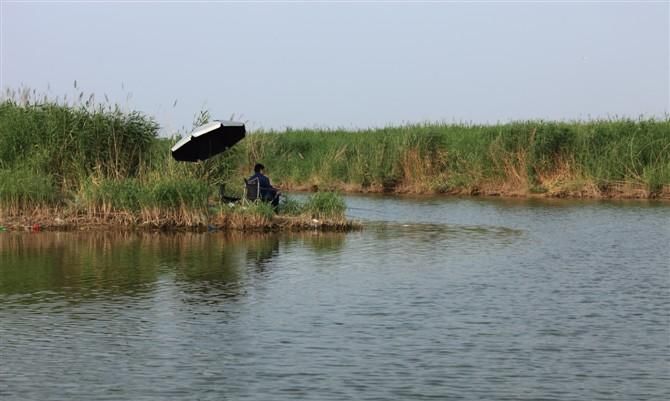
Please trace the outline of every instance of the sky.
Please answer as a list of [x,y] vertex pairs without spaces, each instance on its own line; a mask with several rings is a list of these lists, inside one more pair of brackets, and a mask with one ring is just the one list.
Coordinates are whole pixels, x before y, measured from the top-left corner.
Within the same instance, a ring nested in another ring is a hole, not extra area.
[[0,0],[0,88],[7,89],[29,88],[52,97],[75,97],[82,91],[104,102],[104,96],[128,110],[139,110],[156,118],[166,134],[191,128],[196,114],[206,108],[214,119],[243,119],[250,129],[321,128],[368,128],[408,123],[439,122],[491,123],[530,119],[565,120],[623,117],[665,117],[670,109],[670,1],[625,2],[333,2],[260,2],[248,3],[226,2],[40,2]]

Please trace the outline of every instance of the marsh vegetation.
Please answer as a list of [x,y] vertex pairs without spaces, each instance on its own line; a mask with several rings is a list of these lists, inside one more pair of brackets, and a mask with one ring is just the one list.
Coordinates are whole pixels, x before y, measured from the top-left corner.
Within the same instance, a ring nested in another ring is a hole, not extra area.
[[272,175],[285,187],[299,189],[327,188],[349,191],[411,193],[436,193],[526,196],[538,194],[557,197],[629,197],[652,198],[670,195],[670,120],[632,119],[571,122],[526,121],[493,125],[451,124],[422,124],[357,131],[331,130],[292,130],[252,135],[243,144],[248,159],[272,159]]
[[[239,229],[348,228],[353,225],[345,220],[343,199],[333,193],[318,193],[304,203],[285,197],[277,215],[268,204],[255,202],[228,203],[220,201],[219,190],[222,183],[236,181],[230,187],[233,194],[242,196],[242,177],[248,174],[232,164],[237,154],[197,163],[176,162],[170,155],[170,148],[177,139],[158,138],[158,124],[151,118],[138,112],[124,112],[117,106],[79,102],[74,105],[62,104],[43,99],[35,101],[30,93],[10,96],[0,103],[0,213],[5,225],[20,226],[37,223],[46,227],[55,226],[62,227],[118,226],[226,228]],[[203,112],[194,124],[204,123],[209,117]]]
[[[33,91],[8,92],[0,103],[0,217],[17,226],[29,221],[43,221],[45,225],[79,226],[83,224],[164,227],[224,227],[228,228],[299,227],[327,221],[335,227],[345,224],[343,199],[332,191],[571,197],[630,197],[649,198],[670,197],[670,119],[619,120],[576,122],[529,121],[492,125],[454,124],[420,124],[355,131],[335,130],[295,130],[255,132],[225,154],[200,163],[181,163],[171,159],[170,148],[179,137],[160,138],[158,123],[138,111],[125,111],[116,105],[96,103],[94,98],[81,96],[71,103],[38,97]],[[230,205],[219,201],[219,190],[224,185],[229,196],[242,196],[242,179],[257,161],[264,161],[275,184],[286,190],[320,190],[304,204],[287,197],[281,205],[279,220],[267,204]],[[194,126],[206,122],[210,115],[203,111],[194,122]]]

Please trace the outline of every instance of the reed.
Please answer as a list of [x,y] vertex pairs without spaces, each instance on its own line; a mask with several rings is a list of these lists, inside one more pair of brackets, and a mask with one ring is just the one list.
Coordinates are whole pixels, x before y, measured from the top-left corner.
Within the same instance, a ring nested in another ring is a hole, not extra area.
[[[95,103],[94,97],[81,94],[73,104],[38,96],[33,92],[8,93],[0,102],[0,217],[26,216],[47,222],[56,215],[67,224],[79,224],[82,218],[101,223],[161,227],[179,226],[248,228],[313,224],[313,220],[343,223],[345,206],[337,191],[519,195],[590,197],[670,197],[670,119],[602,120],[579,122],[524,121],[492,125],[458,124],[418,124],[353,131],[292,129],[280,132],[254,132],[227,153],[199,163],[177,163],[170,155],[170,148],[180,137],[159,138],[155,120],[136,111],[125,112],[117,105]],[[318,191],[304,203],[285,198],[277,217],[266,204],[225,207],[218,202],[219,185],[225,184],[229,195],[242,196],[241,177],[249,174],[255,162],[264,162],[274,184],[286,189]],[[193,123],[197,126],[209,120],[209,112],[201,112]]]
[[82,105],[75,107],[54,103],[50,101],[40,102],[23,97],[21,101],[14,99],[6,99],[0,103],[0,168],[13,168],[17,166],[28,166],[37,172],[48,171],[61,186],[76,186],[78,178],[87,176],[94,172],[117,178],[136,175],[146,154],[156,137],[158,130],[158,125],[154,120],[138,112],[123,112],[118,106]]
[[[637,120],[604,120],[581,122],[561,122],[529,121],[492,125],[440,124],[423,124],[348,132],[340,130],[293,130],[252,134],[242,145],[246,158],[239,167],[239,172],[248,171],[257,160],[262,160],[275,181],[287,188],[308,190],[318,188],[361,191],[379,191],[426,193],[478,193],[524,195],[540,193],[556,196],[607,196],[612,194],[609,188],[625,185],[643,189],[646,197],[659,196],[670,184],[670,120],[641,119]],[[596,194],[592,188],[601,188]]]
[[36,209],[57,203],[58,199],[52,177],[48,175],[40,175],[26,168],[20,168],[16,169],[0,169],[0,215],[4,214],[15,215],[20,213],[31,212]]
[[91,179],[86,181],[79,190],[76,197],[79,201],[78,209],[90,217],[100,217],[106,220],[115,221],[119,224],[142,224],[160,227],[173,226],[194,226],[206,224],[207,220],[207,208],[210,190],[206,183],[192,178],[186,178],[176,179],[168,176],[164,178],[157,178],[153,180],[143,180],[132,178],[122,180],[106,179]]
[[309,214],[314,219],[324,220],[324,219],[340,221],[345,219],[346,204],[343,199],[339,194],[332,192],[317,192],[309,197],[304,206],[304,212]]
[[214,216],[212,220],[213,225],[220,228],[228,228],[238,230],[258,230],[271,229],[273,220],[274,211],[271,205],[266,202],[246,202],[245,203],[231,206],[227,205],[223,205]]
[[[78,227],[105,225],[161,228],[174,227],[253,229],[278,229],[310,221],[311,216],[335,216],[332,210],[337,201],[332,194],[327,202],[317,200],[330,195],[319,194],[306,205],[294,202],[291,216],[298,219],[287,224],[267,203],[245,203],[231,206],[219,204],[218,186],[227,181],[240,181],[230,186],[241,192],[241,178],[236,174],[245,154],[241,147],[201,163],[178,163],[171,157],[169,149],[179,138],[157,138],[158,125],[151,119],[137,112],[122,112],[119,106],[94,104],[92,95],[84,101],[83,92],[75,104],[61,103],[37,96],[32,92],[21,91],[7,96],[0,103],[0,222],[11,226]],[[209,121],[208,112],[201,112],[193,123],[197,126]],[[344,202],[339,198],[342,211]]]

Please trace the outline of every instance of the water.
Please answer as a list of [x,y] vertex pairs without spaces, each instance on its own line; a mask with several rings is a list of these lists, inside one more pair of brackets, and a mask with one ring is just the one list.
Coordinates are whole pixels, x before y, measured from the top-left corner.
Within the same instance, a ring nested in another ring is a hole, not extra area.
[[667,203],[474,200],[468,199],[348,197],[349,215],[366,220],[365,231],[346,234],[227,235],[223,234],[0,233],[0,398],[4,400],[421,400],[425,399],[508,400],[670,400],[670,207]]

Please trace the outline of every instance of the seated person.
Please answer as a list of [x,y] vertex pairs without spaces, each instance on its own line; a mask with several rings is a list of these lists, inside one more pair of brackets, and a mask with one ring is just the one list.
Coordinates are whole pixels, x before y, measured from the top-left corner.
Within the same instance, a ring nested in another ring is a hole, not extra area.
[[249,181],[257,179],[259,183],[260,194],[259,195],[260,199],[266,201],[270,201],[275,209],[278,207],[279,201],[280,192],[275,188],[271,184],[269,178],[263,174],[265,168],[263,164],[257,163],[254,168],[255,174],[251,176],[248,180]]

